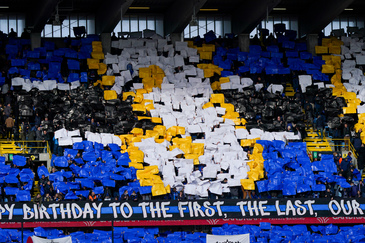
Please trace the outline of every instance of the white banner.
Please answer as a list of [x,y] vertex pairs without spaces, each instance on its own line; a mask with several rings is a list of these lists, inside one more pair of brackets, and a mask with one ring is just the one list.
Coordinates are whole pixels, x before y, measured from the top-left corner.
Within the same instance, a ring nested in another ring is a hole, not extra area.
[[233,235],[211,235],[207,234],[206,239],[206,243],[250,243],[250,236],[249,234]]
[[28,238],[27,243],[72,243],[72,238],[70,236],[62,238],[52,239],[44,239],[36,236],[32,236]]

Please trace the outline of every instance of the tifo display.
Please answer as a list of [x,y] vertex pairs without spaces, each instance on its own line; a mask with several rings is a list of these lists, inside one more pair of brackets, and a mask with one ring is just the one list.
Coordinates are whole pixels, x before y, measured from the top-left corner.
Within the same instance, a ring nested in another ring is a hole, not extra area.
[[[316,56],[308,52],[307,46],[288,31],[267,46],[252,40],[248,53],[230,45],[228,39],[218,40],[211,31],[204,38],[172,43],[156,36],[149,39],[120,39],[111,43],[112,52],[104,55],[99,37],[95,35],[70,41],[67,48],[57,48],[51,41],[44,41],[41,47],[30,51],[28,40],[10,39],[3,44],[10,67],[0,77],[4,107],[0,107],[4,126],[1,136],[14,154],[0,157],[0,216],[1,226],[0,234],[5,241],[21,241],[19,228],[23,227],[22,239],[42,237],[80,242],[176,242],[185,241],[204,242],[231,241],[235,238],[221,238],[216,235],[239,235],[239,241],[264,242],[299,241],[331,242],[362,241],[363,226],[340,227],[336,225],[307,227],[303,224],[345,224],[364,223],[365,189],[362,179],[365,153],[363,73],[360,68],[364,63],[362,51],[362,40],[350,37],[322,38],[315,48]],[[211,230],[213,237],[204,233],[179,231],[165,233],[156,228],[129,229],[121,226],[172,226],[224,225]],[[44,229],[48,227],[65,228],[85,227],[89,224],[109,228],[113,231],[96,230],[92,233],[71,232],[68,239],[62,230]],[[48,164],[35,163],[35,157],[25,155],[46,153],[51,157]],[[6,154],[6,147],[1,147],[0,154]],[[227,221],[238,225],[226,225]]]

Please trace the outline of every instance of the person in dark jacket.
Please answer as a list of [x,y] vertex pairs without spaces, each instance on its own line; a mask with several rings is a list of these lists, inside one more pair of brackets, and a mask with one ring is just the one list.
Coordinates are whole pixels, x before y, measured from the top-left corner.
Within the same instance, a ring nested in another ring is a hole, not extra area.
[[344,124],[343,133],[345,145],[345,150],[349,151],[349,145],[351,137],[351,131],[347,123]]
[[103,199],[108,198],[112,198],[112,196],[113,196],[110,188],[109,187],[105,187],[103,196],[102,197]]
[[350,152],[348,152],[348,154],[346,158],[349,163],[351,164],[352,160],[352,155],[351,157],[352,153]]
[[339,151],[341,150],[340,146],[342,142],[341,140],[338,140],[343,138],[341,131],[341,129],[340,129],[336,127],[335,129],[334,127],[333,134],[334,141],[335,149],[334,147],[335,151],[341,152]]
[[324,194],[324,197],[327,198],[332,199],[333,198],[333,194],[330,189],[331,188],[327,188]]
[[306,122],[306,128],[308,129],[313,125],[313,121],[314,121],[312,109],[311,105],[307,105],[305,110]]
[[346,178],[346,177],[348,173],[348,171],[350,167],[350,163],[346,157],[345,159],[343,159],[340,165],[340,168],[344,178]]
[[37,196],[33,198],[33,202],[34,204],[38,204],[40,206],[42,203],[42,198],[40,193],[39,193],[36,195]]
[[171,200],[177,200],[178,198],[179,193],[177,191],[175,186],[172,190],[171,195]]
[[45,130],[43,130],[43,134],[42,139],[43,137],[42,142],[43,142],[42,145],[43,146],[45,147],[45,151],[47,147],[46,143],[48,142],[50,146],[51,142],[51,138],[49,133]]
[[43,140],[43,136],[42,132],[41,127],[38,127],[36,131],[36,140],[38,141],[37,144],[37,148],[36,150],[39,154],[41,151],[42,143],[41,141]]
[[361,179],[359,183],[359,185],[362,199],[363,198],[365,198],[365,186],[363,181]]
[[321,141],[323,141],[323,137],[325,122],[323,115],[318,115],[318,117],[316,121],[317,133],[318,136],[321,137]]
[[39,181],[39,185],[43,185],[41,186],[45,187],[48,181],[48,177],[44,177],[46,176],[43,174]]
[[178,201],[180,201],[185,200],[185,196],[183,191],[182,189],[179,193],[178,197]]
[[339,163],[341,156],[339,155],[335,152],[334,154],[333,152],[334,161],[337,167],[341,166],[340,165],[340,161]]
[[47,181],[45,185],[44,186],[44,192],[45,194],[49,194],[49,195],[53,196],[52,193],[51,189],[52,185],[51,186],[51,181]]
[[351,192],[349,196],[352,198],[354,198],[358,197],[359,191],[360,191],[360,187],[359,185],[355,185],[352,181],[351,183]]
[[354,139],[353,140],[353,145],[356,151],[360,149],[362,142],[359,136],[355,135]]
[[40,126],[41,122],[41,119],[38,113],[37,113],[34,120],[34,124],[37,126]]
[[357,152],[358,154],[357,165],[360,172],[360,174],[361,176],[364,168],[365,160],[365,148],[364,144],[361,144],[361,145],[358,151]]
[[129,198],[128,192],[126,189],[123,194],[121,196],[121,200],[123,201],[127,201]]
[[130,197],[131,202],[132,201],[136,201],[134,202],[138,201],[138,196],[136,192],[134,191],[133,191]]

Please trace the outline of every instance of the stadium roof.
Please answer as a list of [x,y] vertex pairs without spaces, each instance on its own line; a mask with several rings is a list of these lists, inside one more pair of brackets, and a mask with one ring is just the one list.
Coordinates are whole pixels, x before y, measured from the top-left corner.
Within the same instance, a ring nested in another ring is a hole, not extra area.
[[96,19],[96,29],[97,33],[105,33],[112,32],[114,28],[120,19],[122,14],[160,14],[164,16],[165,25],[165,33],[181,33],[189,22],[193,13],[194,6],[197,14],[204,13],[212,15],[229,15],[232,19],[232,29],[234,33],[250,33],[268,14],[287,15],[297,16],[299,20],[300,33],[315,33],[321,30],[336,17],[341,14],[354,15],[361,15],[365,10],[365,1],[361,0],[332,0],[332,1],[320,0],[205,0],[92,0],[2,0],[0,4],[0,15],[14,13],[25,13],[27,26],[35,32],[40,32],[46,23],[54,19],[57,4],[61,21],[68,14],[87,13],[94,14]]

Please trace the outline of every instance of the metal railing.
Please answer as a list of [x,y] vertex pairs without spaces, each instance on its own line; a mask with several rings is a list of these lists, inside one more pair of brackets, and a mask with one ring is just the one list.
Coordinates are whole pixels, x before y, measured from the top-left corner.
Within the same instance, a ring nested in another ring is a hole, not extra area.
[[[311,153],[316,152],[323,153],[323,148],[329,147],[333,152],[343,152],[344,147],[344,151],[348,151],[352,153],[353,157],[356,159],[358,158],[358,154],[350,139],[332,139],[327,137],[322,140],[318,138],[313,139],[309,138],[304,139],[305,142],[313,144],[314,143],[318,143],[318,146],[307,146],[307,153],[309,154],[313,154]],[[326,150],[327,153],[332,151],[327,151]],[[316,149],[317,147],[318,151]]]
[[[357,160],[358,156],[357,152],[350,139],[330,139],[334,142],[337,141],[341,142],[341,144],[339,145],[334,144],[330,144],[330,146],[335,148],[339,146],[341,151],[341,148],[345,148],[345,151],[346,150],[351,152],[353,156],[354,156]],[[344,143],[343,145],[342,143],[343,141]],[[347,147],[348,147],[347,150],[346,147]]]
[[0,140],[0,155],[7,154],[23,154],[44,153],[48,153],[51,159],[52,155],[52,154],[48,141],[36,140],[16,140],[18,141],[12,140],[9,141],[5,140]]

